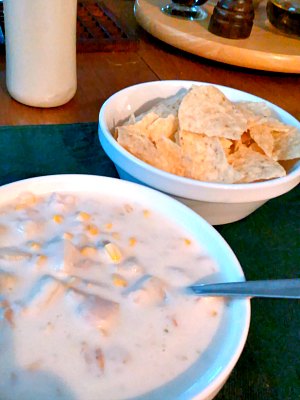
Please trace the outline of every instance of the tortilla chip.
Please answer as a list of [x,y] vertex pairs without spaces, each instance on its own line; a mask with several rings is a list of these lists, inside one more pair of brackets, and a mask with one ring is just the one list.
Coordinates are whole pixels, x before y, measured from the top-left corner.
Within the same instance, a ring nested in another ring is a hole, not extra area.
[[172,138],[175,143],[179,145],[180,145],[180,132],[178,129],[174,134]]
[[147,128],[159,118],[159,117],[156,113],[152,112],[146,114],[143,118],[134,124],[132,125],[127,125],[133,127],[136,132],[139,132],[145,136],[148,137],[147,130]]
[[204,181],[228,183],[233,183],[240,179],[241,175],[230,166],[228,162],[222,145],[217,137],[208,137],[204,135],[198,134],[192,132],[182,131],[180,134],[180,141],[184,156],[183,161],[185,168],[185,176],[187,177]]
[[182,162],[182,150],[176,143],[165,137],[161,137],[156,144],[146,137],[138,134],[129,127],[120,127],[118,131],[118,143],[132,154],[143,161],[148,163],[153,166],[167,172],[179,175],[184,175],[184,168]]
[[262,117],[270,117],[274,116],[274,114],[271,108],[264,102],[257,102],[243,101],[238,103],[238,107],[244,111],[249,115],[254,115]]
[[265,155],[265,152],[259,147],[257,143],[254,142],[248,147],[252,150],[261,154]]
[[247,121],[243,114],[233,103],[228,100],[222,92],[213,86],[194,86],[183,99],[180,105],[178,113],[179,125],[181,130],[204,134],[210,137],[215,136],[231,139],[239,139],[247,126]]
[[175,143],[166,137],[162,137],[157,141],[156,145],[157,149],[161,156],[161,168],[166,171],[177,175],[184,176],[185,170],[183,163],[183,153],[181,148]]
[[240,179],[239,183],[243,183],[269,179],[285,176],[287,171],[283,168],[280,164],[268,157],[264,155],[254,151],[250,148],[244,145],[240,145],[239,150],[229,155],[228,160],[234,169],[238,171],[242,174],[242,178]]
[[239,140],[233,140],[232,143],[233,143],[231,149],[230,154],[237,151],[241,145],[245,145],[248,147],[253,143],[254,143],[252,139],[249,134],[249,131],[245,131],[247,132],[244,132]]
[[[140,135],[148,138],[154,142],[163,136],[168,137],[172,137],[178,128],[178,118],[173,115],[169,115],[169,116],[165,118],[161,118],[155,113],[151,112],[143,117],[144,118],[134,124],[129,125],[125,125],[130,131]],[[116,138],[118,135],[118,131],[120,127],[116,127]]]
[[268,156],[275,160],[275,161],[292,159],[300,157],[300,132],[297,128],[284,124],[280,121],[269,119],[268,122],[253,126],[250,130],[250,135],[252,138],[265,153]]
[[[118,125],[115,129],[114,137],[117,138],[119,134],[119,129],[122,128],[126,127],[130,132],[134,132],[139,135],[146,136],[144,137],[149,137],[149,132],[148,134],[147,128],[155,121],[160,117],[156,114],[151,112],[144,116],[142,119],[135,123],[131,124],[126,124],[119,126]],[[130,118],[131,122],[132,120],[132,115]]]
[[264,152],[268,157],[272,158],[273,151],[274,145],[274,139],[272,133],[272,128],[267,124],[261,124],[259,125],[254,125],[250,130],[250,135],[251,137],[256,143]]
[[[270,179],[286,175],[286,169],[282,168],[288,161],[300,157],[300,129],[286,125],[276,117],[276,113],[265,102],[230,102],[222,92],[212,85],[192,86],[191,90],[182,89],[175,95],[158,102],[147,112],[135,117],[131,116],[126,124],[115,129],[115,137],[122,146],[135,156],[155,167],[177,175],[204,181],[227,183],[248,182]],[[281,166],[277,161],[283,162]]]
[[164,118],[159,118],[157,119],[147,127],[147,137],[148,137],[154,142],[158,141],[161,137],[165,137],[169,138],[172,137],[177,130],[178,128],[178,118],[171,114]]
[[300,132],[297,128],[293,127],[289,127],[289,131],[283,132],[273,131],[272,133],[274,140],[274,146],[272,159],[276,160],[288,160],[298,158],[300,158]]
[[243,113],[247,120],[247,131],[255,131],[254,135],[259,135],[264,134],[264,128],[266,132],[264,136],[260,141],[264,149],[265,147],[266,154],[270,156],[271,152],[270,148],[270,144],[272,141],[270,134],[273,129],[285,130],[285,126],[280,120],[276,119],[276,115],[265,102],[241,102],[236,105]]
[[132,154],[137,157],[143,161],[159,168],[160,164],[161,166],[160,156],[155,145],[151,141],[150,139],[144,136],[139,134],[130,126],[126,126],[122,127],[118,127],[118,135],[117,140],[119,144]]
[[236,105],[243,114],[244,116],[247,120],[247,129],[249,129],[254,125],[261,123],[262,123],[273,116],[273,114],[272,110],[268,107],[266,103],[262,102],[240,102],[236,104]]
[[156,114],[161,118],[165,118],[171,115],[177,116],[178,112],[179,106],[183,98],[186,94],[187,93],[187,89],[180,89],[176,94],[167,98],[163,99],[157,100],[157,103],[146,112],[145,112],[141,114],[136,117],[136,121],[139,121],[147,114],[152,112]]
[[227,156],[233,151],[234,143],[234,141],[221,137],[219,137],[219,140],[221,144],[226,155]]
[[233,141],[222,137],[219,137],[219,140],[222,145],[223,149],[227,149],[231,147],[233,143]]

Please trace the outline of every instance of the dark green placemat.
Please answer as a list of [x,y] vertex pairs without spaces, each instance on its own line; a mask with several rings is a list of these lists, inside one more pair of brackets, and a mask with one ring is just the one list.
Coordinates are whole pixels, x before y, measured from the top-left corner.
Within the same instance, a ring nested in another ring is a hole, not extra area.
[[0,127],[0,185],[18,180],[36,176],[71,173],[102,175],[117,177],[118,176],[113,164],[106,156],[99,144],[97,132],[98,127],[97,123],[87,123],[85,124],[47,125],[42,126]]
[[[243,353],[227,384],[216,399],[220,400],[300,400],[300,300],[264,299],[251,299],[252,316],[249,336]],[[241,264],[248,280],[263,279],[300,278],[300,185],[289,193],[278,198],[271,200],[247,218],[235,223],[217,227],[217,229],[233,249]]]
[[[251,325],[248,339],[243,353],[229,380],[216,398],[218,400],[300,400],[300,300],[291,300],[253,299]],[[73,173],[95,174],[118,177],[116,170],[101,148],[98,139],[96,122],[86,124],[34,126],[30,127],[0,127],[0,185],[21,179],[42,175]],[[217,227],[217,229],[233,249],[237,256],[248,279],[291,278],[300,277],[300,188],[299,186],[287,194],[270,201],[246,219],[235,223]]]

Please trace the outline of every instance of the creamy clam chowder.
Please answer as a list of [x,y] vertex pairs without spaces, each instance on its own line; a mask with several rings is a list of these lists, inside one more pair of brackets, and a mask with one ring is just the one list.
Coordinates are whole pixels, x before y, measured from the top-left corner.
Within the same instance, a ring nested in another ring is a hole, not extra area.
[[218,271],[215,263],[196,242],[182,228],[160,214],[137,203],[122,202],[111,197],[98,198],[94,194],[52,193],[41,197],[25,192],[14,202],[0,208],[0,400],[38,400],[42,399],[91,400],[118,400],[140,395],[167,383],[188,369],[208,347],[217,329],[225,309],[223,300],[215,298],[198,298],[183,291],[184,287]]

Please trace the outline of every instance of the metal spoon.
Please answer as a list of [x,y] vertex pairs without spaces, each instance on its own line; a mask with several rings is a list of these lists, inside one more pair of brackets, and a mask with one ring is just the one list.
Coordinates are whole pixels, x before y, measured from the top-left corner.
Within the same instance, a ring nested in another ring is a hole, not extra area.
[[195,284],[188,287],[188,291],[200,296],[210,296],[243,297],[260,297],[283,298],[289,298],[300,299],[300,279],[285,279],[281,280],[267,280],[255,281],[235,282],[211,284]]

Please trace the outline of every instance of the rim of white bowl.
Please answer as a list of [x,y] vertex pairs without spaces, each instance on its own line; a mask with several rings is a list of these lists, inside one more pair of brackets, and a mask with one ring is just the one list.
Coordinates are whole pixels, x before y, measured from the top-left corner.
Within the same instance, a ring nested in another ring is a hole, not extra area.
[[[39,194],[45,194],[56,190],[60,192],[91,193],[96,194],[101,192],[101,189],[97,191],[97,183],[101,188],[101,183],[106,182],[110,185],[116,185],[127,189],[132,188],[133,192],[138,193],[142,199],[149,201],[149,194],[162,201],[164,210],[167,210],[167,218],[171,218],[177,224],[187,228],[184,222],[186,216],[192,217],[194,222],[198,220],[205,237],[212,235],[215,242],[225,250],[226,249],[234,267],[234,274],[242,280],[245,279],[244,273],[240,264],[235,254],[229,245],[214,227],[188,207],[176,200],[164,194],[153,189],[130,182],[110,177],[94,175],[74,174],[58,174],[41,176],[20,180],[0,186],[1,199],[0,205],[10,201],[24,191],[34,191]],[[222,354],[224,361],[221,370],[214,375],[203,390],[201,381],[194,381],[193,386],[188,389],[183,393],[178,394],[180,400],[203,400],[214,392],[223,382],[228,376],[236,364],[244,348],[248,336],[251,315],[250,298],[244,298],[239,300],[241,305],[245,311],[242,327],[238,326],[236,330],[239,339],[234,345],[231,351],[224,349],[225,353]],[[136,200],[131,190],[117,191],[116,197],[118,197],[118,193],[125,193],[126,198],[128,194]],[[170,208],[166,208],[166,204],[171,204],[175,210],[169,215]],[[177,221],[178,214],[176,212],[178,209],[182,211],[183,216]],[[140,399],[147,398],[147,392],[145,395],[139,396]],[[158,207],[158,209],[155,202],[154,208],[161,212],[163,211]],[[5,191],[8,199],[4,199]],[[204,248],[207,248],[207,244],[204,244]],[[142,201],[139,197],[137,201]]]
[[[154,167],[134,156],[120,145],[113,137],[107,126],[105,117],[106,111],[112,101],[125,93],[138,89],[139,87],[169,85],[179,89],[188,87],[192,85],[212,85],[218,88],[228,90],[238,94],[241,93],[250,97],[255,101],[263,101],[278,113],[286,115],[284,116],[292,121],[294,125],[300,129],[300,122],[285,110],[270,102],[262,98],[240,90],[212,83],[182,80],[165,80],[163,81],[154,81],[136,84],[123,89],[115,93],[106,100],[102,106],[99,113],[99,138],[102,146],[112,161],[125,171],[140,181],[166,193],[195,200],[201,200],[215,202],[222,202],[222,194],[226,193],[226,198],[225,202],[239,203],[264,200],[273,198],[285,193],[297,185],[300,181],[300,160],[298,160],[286,176],[260,182],[230,184],[199,181],[169,173]],[[204,196],[200,189],[207,189],[212,192]],[[163,184],[156,184],[157,177],[162,179]],[[199,190],[199,196],[191,193],[191,191],[195,192],[195,188]],[[151,179],[145,178],[145,172],[151,175]],[[111,155],[111,149],[115,149],[117,153]],[[236,198],[237,194],[245,196]],[[136,165],[140,168],[140,172],[136,169]],[[175,185],[180,185],[179,189]]]

